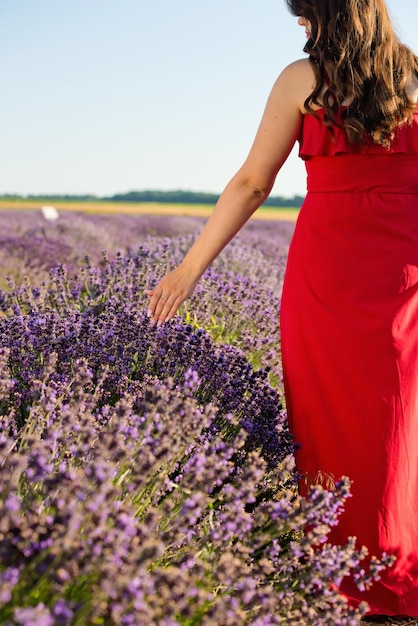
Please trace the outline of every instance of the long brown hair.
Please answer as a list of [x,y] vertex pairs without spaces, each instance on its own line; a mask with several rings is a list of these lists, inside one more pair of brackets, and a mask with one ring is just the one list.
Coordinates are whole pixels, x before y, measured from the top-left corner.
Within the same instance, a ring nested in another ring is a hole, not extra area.
[[[406,88],[413,75],[418,76],[418,57],[405,45],[400,42],[395,33],[384,0],[286,0],[289,10],[296,16],[301,16],[311,22],[311,34],[304,48],[313,66],[316,79],[314,89],[305,102],[306,111],[314,113],[313,104],[325,108],[325,124],[331,127],[338,125],[337,116],[344,100],[351,103],[342,110],[343,125],[350,140],[363,142],[368,134],[376,144],[389,146],[399,122],[411,122],[417,105],[409,99]],[[327,71],[328,81],[325,93],[319,100]]]

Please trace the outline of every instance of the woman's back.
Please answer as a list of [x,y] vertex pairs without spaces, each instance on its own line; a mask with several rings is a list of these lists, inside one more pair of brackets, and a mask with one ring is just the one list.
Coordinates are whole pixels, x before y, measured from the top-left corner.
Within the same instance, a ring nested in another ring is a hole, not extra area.
[[[345,475],[352,480],[352,498],[330,538],[332,543],[342,545],[352,535],[376,557],[385,551],[397,554],[397,563],[368,591],[360,592],[352,580],[343,581],[342,590],[353,606],[367,600],[373,613],[418,615],[418,526],[418,308],[418,107],[410,120],[397,126],[389,145],[378,144],[368,133],[359,141],[351,141],[343,124],[348,102],[336,111],[332,128],[325,123],[327,113],[319,98],[314,110],[303,115],[299,138],[299,154],[305,161],[307,173],[307,195],[300,212],[290,249],[281,306],[282,353],[289,423],[297,441],[301,446],[296,455],[298,469],[309,485],[326,476],[328,483]],[[409,91],[416,98],[415,79],[411,79]],[[326,93],[328,83],[324,80],[322,95]],[[310,83],[301,71],[307,90]]]

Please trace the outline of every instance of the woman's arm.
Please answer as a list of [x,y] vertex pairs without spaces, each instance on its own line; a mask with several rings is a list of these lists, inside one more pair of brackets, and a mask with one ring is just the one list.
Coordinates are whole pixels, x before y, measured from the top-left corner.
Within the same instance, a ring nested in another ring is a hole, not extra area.
[[178,267],[163,277],[155,288],[147,293],[150,297],[148,312],[153,322],[159,325],[172,318],[184,300],[191,294],[202,274],[269,195],[277,174],[290,152],[300,133],[304,100],[312,85],[313,73],[307,60],[300,60],[291,64],[281,73],[273,87],[267,102],[263,116],[251,149],[244,163],[225,188],[203,230]]

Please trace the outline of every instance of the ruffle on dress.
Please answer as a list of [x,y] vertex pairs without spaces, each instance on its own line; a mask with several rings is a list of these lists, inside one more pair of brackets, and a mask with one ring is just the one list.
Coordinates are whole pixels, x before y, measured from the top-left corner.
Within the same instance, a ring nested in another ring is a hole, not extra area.
[[[318,117],[309,113],[305,114],[299,140],[299,155],[304,161],[316,156],[335,156],[348,153],[355,154],[361,153],[366,154],[417,153],[418,149],[418,132],[411,132],[410,124],[405,123],[398,128],[394,139],[390,147],[386,148],[376,144],[370,139],[363,144],[351,143],[345,132],[338,132],[333,135],[329,128],[325,126],[323,119],[326,109],[318,109],[316,112]],[[418,107],[411,124],[418,127]],[[341,113],[338,121],[342,121]]]

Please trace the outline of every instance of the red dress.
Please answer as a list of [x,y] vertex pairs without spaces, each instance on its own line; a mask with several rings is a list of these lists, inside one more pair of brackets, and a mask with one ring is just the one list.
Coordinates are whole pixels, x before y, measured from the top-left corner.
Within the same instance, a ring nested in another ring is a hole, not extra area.
[[305,115],[300,141],[300,157],[305,160],[307,175],[307,195],[299,215],[289,253],[281,306],[282,355],[287,407],[290,427],[301,447],[296,456],[299,472],[314,481],[320,475],[337,479],[347,475],[352,481],[352,493],[338,526],[329,536],[332,543],[343,545],[349,536],[356,536],[359,544],[367,546],[369,554],[378,556],[384,551],[397,554],[397,561],[368,592],[361,593],[350,579],[344,579],[341,589],[353,606],[364,600],[370,604],[370,613],[418,615],[418,110],[412,125],[401,126],[391,147],[387,149],[368,143],[364,145],[350,145],[343,130],[335,129],[335,141],[323,122],[323,113],[321,109],[317,116]]

